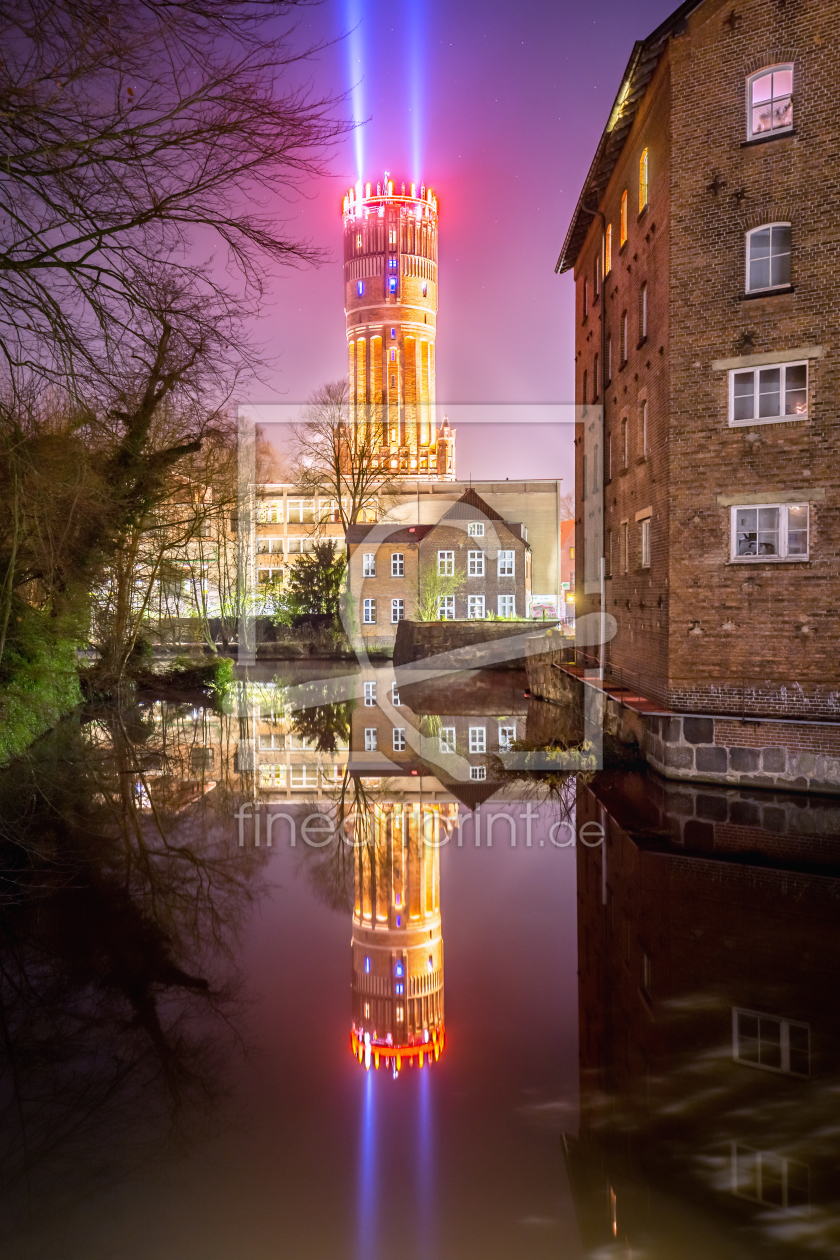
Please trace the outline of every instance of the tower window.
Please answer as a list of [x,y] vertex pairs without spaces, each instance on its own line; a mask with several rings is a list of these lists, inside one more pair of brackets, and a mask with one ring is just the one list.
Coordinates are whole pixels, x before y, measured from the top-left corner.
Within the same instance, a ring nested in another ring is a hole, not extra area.
[[604,270],[605,276],[610,274],[612,265],[611,263],[612,243],[612,224],[607,224],[605,238],[605,259]]
[[396,359],[396,349],[391,347],[390,352],[390,361],[395,363]]
[[389,229],[389,246],[396,246],[396,228],[392,225]]
[[391,294],[396,294],[397,284],[396,277],[391,277],[389,283],[389,289]]
[[391,340],[395,340],[396,336],[396,330],[393,326],[390,330],[390,338]]
[[425,297],[427,296],[427,282],[424,281],[422,285],[422,296]]
[[389,257],[389,270],[396,270],[397,266],[397,261],[396,257]]
[[646,147],[641,154],[639,165],[639,210],[640,214],[644,210],[648,203],[648,150]]
[[358,232],[356,239],[356,245],[359,250],[362,248],[362,234]]
[[364,292],[364,283],[360,280],[357,284],[357,293],[360,297]]
[[390,379],[390,386],[393,390],[396,386],[396,378],[395,374],[391,374]]

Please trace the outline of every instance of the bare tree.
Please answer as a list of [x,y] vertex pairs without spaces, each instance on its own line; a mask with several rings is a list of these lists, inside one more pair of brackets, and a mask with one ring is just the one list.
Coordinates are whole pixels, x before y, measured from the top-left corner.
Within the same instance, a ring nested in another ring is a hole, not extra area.
[[361,521],[375,520],[381,515],[383,498],[394,491],[395,480],[380,459],[376,424],[373,419],[357,421],[350,418],[347,382],[343,380],[326,384],[314,392],[303,414],[302,422],[294,427],[292,455],[292,477],[303,495],[322,499],[321,523],[327,520],[340,521],[344,529]]
[[318,261],[320,250],[296,237],[276,206],[322,170],[327,149],[346,129],[331,99],[317,99],[295,82],[298,66],[312,50],[295,50],[290,17],[304,0],[87,0],[14,0],[0,9],[0,275],[0,356],[16,386],[34,372],[78,389],[155,350],[158,340],[160,275],[165,271],[171,292],[167,322],[192,344],[212,336],[241,359],[243,344],[236,317],[255,308],[272,265]]
[[559,514],[561,520],[570,520],[575,518],[575,499],[573,493],[566,492],[559,495]]

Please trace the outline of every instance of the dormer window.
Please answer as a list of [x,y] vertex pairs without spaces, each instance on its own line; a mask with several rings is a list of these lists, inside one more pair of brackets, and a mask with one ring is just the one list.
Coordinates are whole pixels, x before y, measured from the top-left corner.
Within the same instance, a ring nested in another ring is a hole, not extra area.
[[484,522],[468,522],[468,537],[483,537],[485,531]]
[[748,137],[752,138],[790,130],[793,126],[792,99],[793,65],[787,64],[761,70],[748,80]]

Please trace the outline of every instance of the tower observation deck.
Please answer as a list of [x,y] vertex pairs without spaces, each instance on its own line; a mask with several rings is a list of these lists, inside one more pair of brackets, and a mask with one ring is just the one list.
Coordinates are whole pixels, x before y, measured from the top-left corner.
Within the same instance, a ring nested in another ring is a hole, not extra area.
[[438,426],[435,408],[435,347],[438,300],[438,204],[431,189],[413,184],[397,193],[391,180],[375,185],[358,183],[343,199],[345,317],[348,346],[350,421],[374,425],[374,455],[389,474],[417,479],[455,479],[455,435],[445,416]]

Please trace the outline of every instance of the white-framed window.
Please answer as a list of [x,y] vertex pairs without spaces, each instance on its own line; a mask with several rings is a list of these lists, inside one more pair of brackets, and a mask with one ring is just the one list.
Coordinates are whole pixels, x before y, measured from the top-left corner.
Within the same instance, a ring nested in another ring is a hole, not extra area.
[[802,418],[807,415],[807,388],[808,364],[804,362],[768,365],[751,369],[731,371],[729,375],[729,425],[733,426]]
[[468,619],[483,619],[485,616],[485,599],[484,595],[468,595]]
[[455,596],[439,596],[437,601],[438,611],[438,620],[455,620]]
[[290,766],[290,786],[293,788],[307,788],[316,787],[318,783],[318,769],[317,765],[304,763]]
[[401,707],[401,702],[397,685],[394,681],[391,685],[391,704],[395,707]]
[[405,618],[405,601],[402,599],[391,599],[391,621],[394,625]]
[[391,553],[391,577],[404,577],[404,553]]
[[468,522],[468,537],[484,537],[485,531],[485,527],[484,522]]
[[513,742],[516,738],[516,727],[514,723],[510,725],[499,725],[498,732],[498,745],[500,751],[509,751]]
[[406,739],[405,728],[401,728],[393,727],[393,734],[392,745],[394,751],[404,751],[406,747]]
[[747,82],[747,133],[750,138],[791,130],[793,126],[792,94],[793,88],[793,63],[788,63],[765,68],[750,77]]
[[485,552],[471,549],[468,553],[468,577],[483,577],[485,574]]
[[772,559],[788,559],[807,560],[809,555],[809,506],[805,504],[791,505],[755,505],[735,506],[731,507],[731,557],[732,561]]
[[448,550],[438,550],[438,576],[454,576],[454,551]]
[[365,599],[363,602],[363,624],[376,624],[376,599]]
[[487,776],[486,766],[470,766],[470,781],[485,781]]
[[499,550],[497,557],[497,575],[501,577],[506,576],[514,577],[515,573],[515,550]]
[[375,577],[376,571],[376,558],[375,553],[363,553],[363,576],[367,578],[371,577]]
[[486,752],[486,727],[483,725],[479,726],[469,726],[469,753],[482,753]]
[[512,594],[497,595],[497,616],[505,618],[513,618],[515,615],[515,596]]
[[808,1165],[790,1159],[775,1152],[760,1151],[732,1141],[731,1146],[731,1190],[734,1195],[781,1209],[800,1209],[810,1206],[810,1171]]
[[454,754],[456,750],[456,727],[441,727],[439,734],[439,749],[442,754],[450,753]]
[[645,568],[650,567],[651,560],[650,557],[650,518],[641,521],[640,537],[641,567]]
[[365,752],[377,751],[377,727],[365,728],[364,734],[365,742]]
[[747,232],[745,249],[746,261],[745,288],[747,292],[757,292],[789,285],[791,278],[791,223],[774,223],[760,226]]
[[810,1032],[808,1024],[737,1008],[733,1008],[733,1059],[740,1063],[770,1071],[805,1077],[810,1076]]
[[366,681],[364,684],[364,705],[367,707],[373,707],[376,703],[376,681]]

